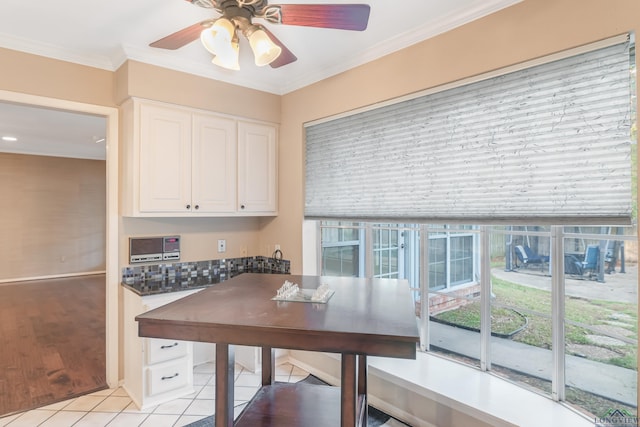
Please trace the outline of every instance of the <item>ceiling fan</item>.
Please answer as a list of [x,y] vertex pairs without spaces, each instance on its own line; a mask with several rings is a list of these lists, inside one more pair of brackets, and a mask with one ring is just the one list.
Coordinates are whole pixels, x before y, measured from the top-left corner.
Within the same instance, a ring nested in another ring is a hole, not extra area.
[[272,24],[279,24],[359,31],[366,30],[370,12],[370,6],[365,4],[293,4],[269,5],[267,0],[185,0],[200,7],[215,9],[221,16],[217,18],[208,19],[192,25],[151,43],[151,47],[175,50],[186,45],[199,38],[206,49],[214,55],[213,63],[228,69],[239,70],[239,33],[247,38],[254,54],[256,66],[269,65],[273,68],[281,67],[297,60],[296,56],[264,26],[252,22],[253,18],[260,18]]

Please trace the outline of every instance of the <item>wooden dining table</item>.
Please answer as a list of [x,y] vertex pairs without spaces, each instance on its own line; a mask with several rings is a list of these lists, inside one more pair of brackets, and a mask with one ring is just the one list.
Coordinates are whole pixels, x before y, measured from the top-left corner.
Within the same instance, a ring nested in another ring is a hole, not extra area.
[[[313,425],[350,427],[367,425],[367,356],[415,359],[419,337],[412,296],[407,280],[245,273],[197,293],[137,316],[139,336],[216,343],[215,427],[309,426]],[[274,381],[275,348],[336,353],[341,354],[341,372],[340,387],[295,383],[279,383]],[[262,387],[234,422],[234,345],[262,347]],[[324,284],[334,293],[325,303],[273,300],[286,280],[303,290],[312,291]]]

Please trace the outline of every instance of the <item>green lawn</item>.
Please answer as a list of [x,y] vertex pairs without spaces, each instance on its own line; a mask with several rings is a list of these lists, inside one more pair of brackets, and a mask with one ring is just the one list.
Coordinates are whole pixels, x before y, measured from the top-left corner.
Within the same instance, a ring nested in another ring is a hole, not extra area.
[[[491,331],[498,334],[505,335],[513,334],[526,325],[526,318],[519,313],[513,310],[505,308],[493,308],[491,318]],[[457,325],[473,330],[480,330],[480,304],[477,302],[473,302],[459,309],[442,313],[435,317],[439,320]]]
[[[495,296],[495,305],[492,309],[492,331],[506,334],[518,328],[520,317],[512,311],[498,306],[510,306],[522,310],[528,321],[526,327],[511,338],[516,341],[544,348],[550,349],[552,341],[551,308],[551,292],[520,285],[492,277],[492,291]],[[637,308],[634,304],[568,297],[565,303],[566,319],[593,327],[614,325],[622,331],[627,338],[637,339]],[[593,330],[567,323],[565,330],[565,340],[568,352],[618,366],[637,370],[637,345],[608,345],[596,342],[588,336],[593,335],[601,335]],[[480,329],[480,309],[478,301],[438,315],[435,318],[473,329]]]

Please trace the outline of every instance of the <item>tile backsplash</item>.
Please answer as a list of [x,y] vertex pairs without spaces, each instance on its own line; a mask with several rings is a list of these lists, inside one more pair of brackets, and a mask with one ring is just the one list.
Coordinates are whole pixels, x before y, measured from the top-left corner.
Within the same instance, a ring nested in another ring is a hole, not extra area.
[[169,292],[183,288],[190,288],[213,285],[242,273],[290,274],[290,261],[262,256],[231,258],[201,261],[168,263],[149,265],[140,265],[123,267],[121,284],[141,294]]

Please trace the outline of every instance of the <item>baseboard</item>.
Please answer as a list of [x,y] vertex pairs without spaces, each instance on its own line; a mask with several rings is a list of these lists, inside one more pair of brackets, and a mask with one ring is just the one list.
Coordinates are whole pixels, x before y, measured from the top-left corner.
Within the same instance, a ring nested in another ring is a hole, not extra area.
[[[319,368],[317,364],[313,363],[308,363],[300,358],[296,358],[290,350],[286,355],[286,361],[315,376],[325,382],[336,387],[340,385],[340,378],[333,375],[323,369]],[[324,353],[315,353],[324,357],[330,358],[335,355]],[[340,358],[335,356],[336,363],[340,363]]]
[[29,281],[44,280],[53,279],[68,278],[86,276],[92,275],[107,274],[103,269],[99,271],[93,271],[70,273],[66,273],[51,275],[39,276],[16,278],[4,279],[0,280],[0,284],[11,283],[15,283]]

